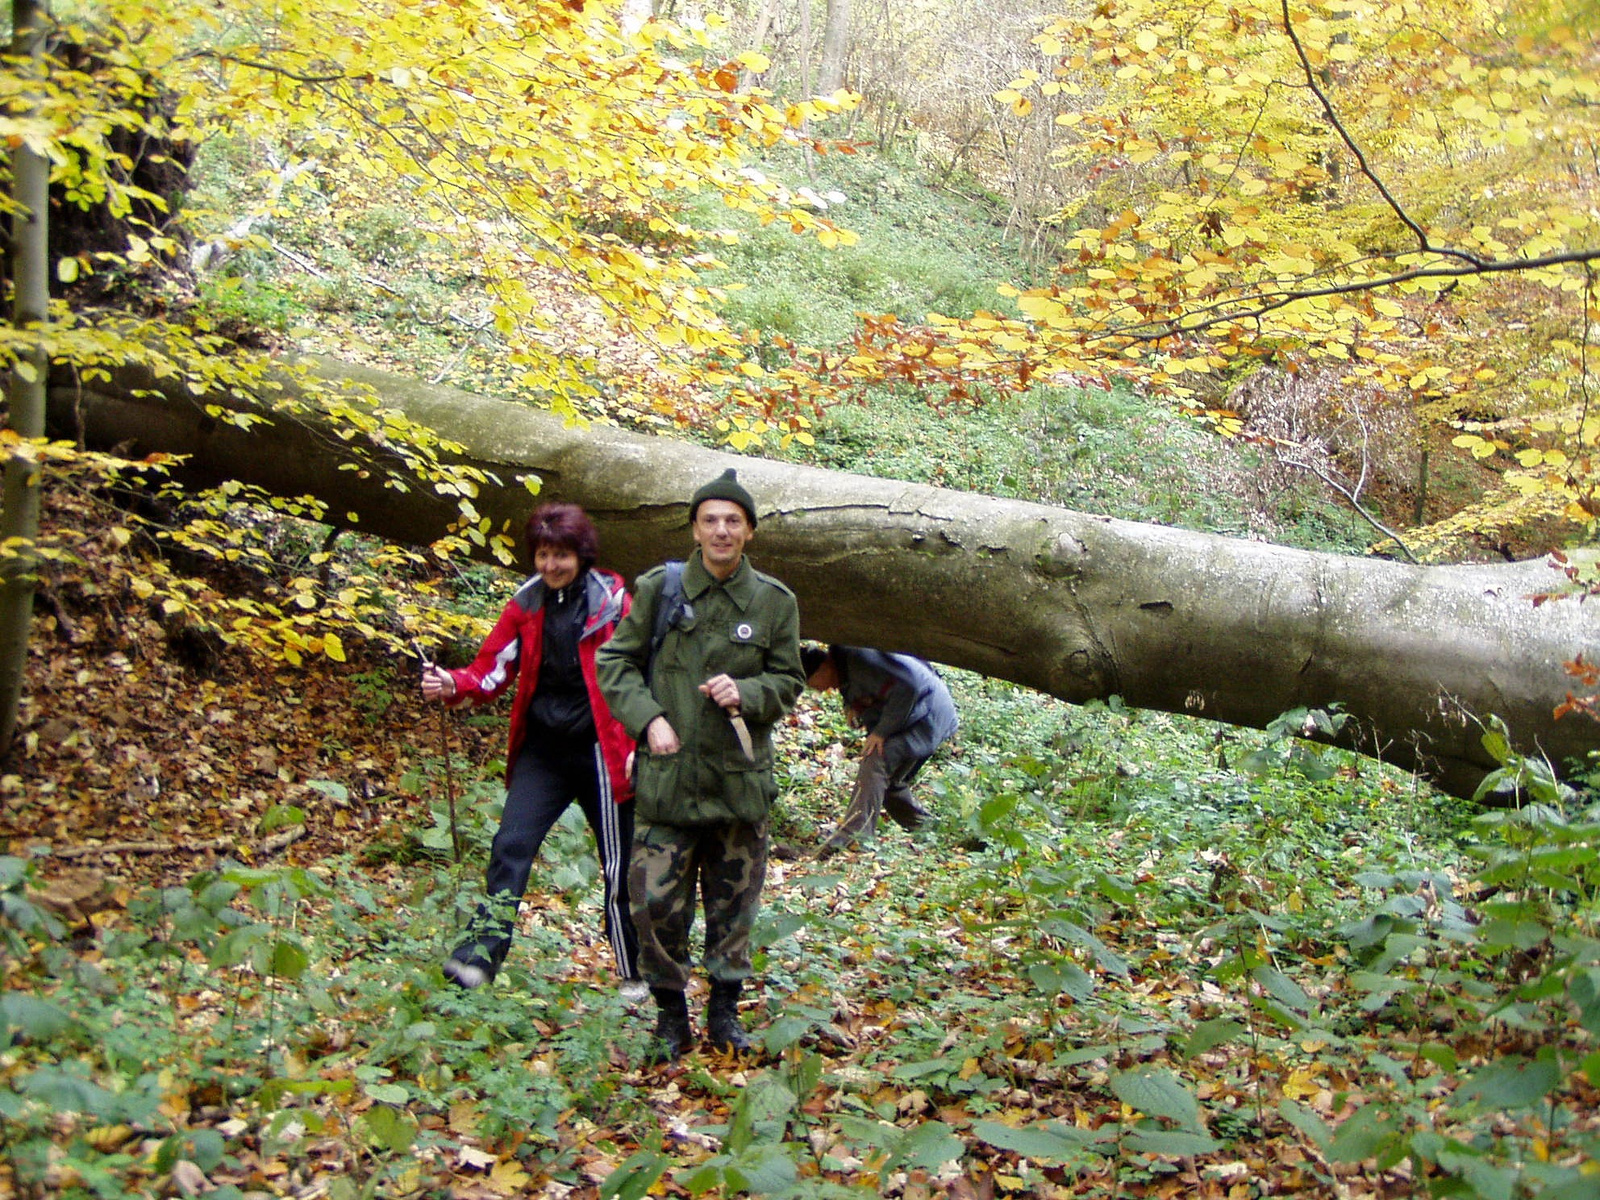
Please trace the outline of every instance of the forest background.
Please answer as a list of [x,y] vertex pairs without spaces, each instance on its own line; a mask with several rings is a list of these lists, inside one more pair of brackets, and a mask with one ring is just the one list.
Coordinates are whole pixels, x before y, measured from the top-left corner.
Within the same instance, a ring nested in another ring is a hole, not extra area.
[[[246,6],[61,6],[49,56],[15,55],[6,76],[14,212],[49,211],[54,239],[39,272],[13,237],[6,521],[44,500],[38,535],[8,527],[8,600],[30,582],[37,600],[5,775],[3,1169],[21,1194],[843,1194],[1593,1194],[1600,987],[1592,762],[1554,771],[1486,722],[1504,807],[1480,816],[1411,778],[1297,737],[1340,722],[1338,710],[1288,712],[1261,734],[1107,705],[1074,708],[953,672],[967,726],[930,778],[940,825],[826,870],[806,860],[850,775],[838,711],[807,701],[785,733],[786,803],[759,964],[763,1059],[642,1068],[645,1027],[604,974],[582,832],[563,826],[535,882],[515,965],[483,995],[444,990],[436,963],[466,909],[494,819],[497,723],[440,721],[414,704],[409,639],[464,656],[512,579],[468,559],[510,554],[471,506],[477,484],[426,431],[341,396],[321,400],[368,471],[396,449],[411,480],[459,498],[456,534],[426,549],[377,544],[311,499],[189,487],[161,455],[137,463],[40,436],[28,393],[68,363],[82,387],[134,360],[221,394],[266,387],[266,352],[317,351],[601,420],[795,460],[1324,549],[1460,561],[1557,551],[1580,594],[1596,516],[1589,355],[1595,311],[1595,28],[1580,8],[1118,6],[1084,10],[829,5],[626,14],[601,4]],[[1593,666],[1575,646],[1570,721],[1592,716]]]

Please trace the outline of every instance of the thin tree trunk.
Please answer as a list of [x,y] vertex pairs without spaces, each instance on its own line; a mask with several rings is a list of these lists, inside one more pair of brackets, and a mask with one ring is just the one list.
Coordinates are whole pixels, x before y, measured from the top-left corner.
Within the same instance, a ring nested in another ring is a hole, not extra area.
[[[21,447],[13,446],[5,462],[0,530],[0,543],[7,547],[0,558],[0,755],[8,751],[16,728],[31,629],[36,562],[33,551],[40,517],[40,474],[37,462]],[[18,329],[42,328],[48,317],[48,161],[21,140],[12,152],[13,197],[20,210],[12,220],[11,273],[14,289],[13,322]],[[8,389],[9,429],[21,439],[36,439],[44,435],[48,362],[40,342],[22,352],[11,372]],[[46,6],[33,0],[13,0],[13,50],[19,69],[42,73]]]
[[845,86],[846,65],[851,29],[851,0],[826,0],[826,24],[821,49],[817,90],[822,94],[829,95]]
[[[812,94],[812,55],[813,49],[811,19],[811,0],[799,0],[799,60],[801,83],[801,95],[809,98]],[[804,166],[808,180],[815,181],[815,169],[810,140],[809,119],[803,117],[801,123],[801,145]]]
[[[507,482],[483,486],[473,503],[497,527],[519,529],[530,499],[516,476],[532,470],[542,481],[541,498],[581,503],[597,521],[605,563],[631,573],[687,550],[686,500],[697,486],[733,465],[760,505],[752,557],[796,590],[808,638],[911,652],[1080,702],[1118,695],[1131,705],[1262,728],[1288,710],[1341,703],[1352,717],[1341,740],[1367,753],[1420,770],[1454,793],[1468,796],[1494,763],[1468,714],[1503,716],[1519,743],[1561,761],[1584,754],[1597,740],[1593,722],[1552,716],[1570,684],[1561,664],[1579,654],[1600,658],[1600,609],[1574,602],[1530,603],[1529,594],[1554,588],[1561,576],[1541,563],[1467,567],[1427,567],[1305,551],[928,487],[772,462],[604,428],[568,429],[559,416],[323,359],[323,377],[367,383],[384,402],[462,446],[464,458]],[[427,488],[387,488],[382,472],[340,470],[348,448],[314,423],[281,421],[245,432],[215,419],[177,381],[126,370],[80,400],[90,444],[189,455],[196,482],[238,479],[286,496],[318,495],[334,514],[357,513],[362,531],[422,545],[438,538],[457,515],[453,504]],[[71,422],[77,392],[67,386],[50,393],[56,421]]]
[[[777,14],[779,0],[765,0],[750,39],[748,48],[757,51],[762,51],[767,41]],[[747,89],[755,83],[755,73],[747,70],[741,72],[741,88]]]

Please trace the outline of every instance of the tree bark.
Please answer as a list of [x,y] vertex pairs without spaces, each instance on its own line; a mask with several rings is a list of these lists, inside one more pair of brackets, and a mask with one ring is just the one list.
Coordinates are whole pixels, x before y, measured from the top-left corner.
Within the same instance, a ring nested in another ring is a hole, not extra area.
[[[1600,609],[1573,601],[1533,604],[1528,596],[1555,588],[1561,577],[1544,563],[1430,567],[1311,552],[905,483],[761,460],[604,427],[570,428],[551,414],[327,360],[315,362],[323,378],[365,383],[388,405],[461,445],[464,458],[506,481],[474,498],[479,512],[511,531],[520,528],[530,497],[513,476],[532,470],[543,480],[540,498],[578,502],[600,530],[603,561],[629,575],[690,550],[686,500],[697,486],[732,465],[760,504],[752,560],[796,590],[806,637],[913,653],[1031,687],[1075,703],[1119,695],[1127,704],[1260,728],[1294,707],[1342,704],[1352,716],[1341,743],[1423,773],[1454,794],[1469,795],[1493,763],[1470,716],[1501,715],[1520,745],[1560,763],[1600,742],[1593,722],[1552,718],[1570,683],[1561,665],[1581,652],[1600,658]],[[187,454],[197,481],[244,480],[284,495],[316,494],[337,514],[356,513],[363,531],[414,544],[435,540],[456,515],[452,502],[425,490],[386,488],[381,471],[340,470],[342,444],[309,421],[281,421],[247,433],[207,417],[179,385],[124,370],[113,384],[80,397],[89,442]],[[52,392],[52,412],[70,421],[74,392]]]
[[845,86],[845,72],[851,25],[851,0],[826,0],[826,25],[821,45],[817,90],[819,94],[830,95]]
[[[8,396],[8,427],[23,440],[42,437],[45,426],[45,399],[48,362],[42,341],[49,303],[48,205],[49,164],[45,157],[20,140],[12,152],[12,195],[19,209],[12,219],[10,273],[13,285],[13,322],[18,330],[38,329],[40,340],[20,354],[10,373]],[[8,751],[16,727],[31,627],[37,561],[33,549],[38,531],[41,501],[39,464],[19,447],[8,453],[3,472],[3,507],[0,511],[0,543],[7,547],[0,559],[0,755]],[[46,6],[32,0],[15,0],[12,11],[14,59],[35,72],[41,72]]]

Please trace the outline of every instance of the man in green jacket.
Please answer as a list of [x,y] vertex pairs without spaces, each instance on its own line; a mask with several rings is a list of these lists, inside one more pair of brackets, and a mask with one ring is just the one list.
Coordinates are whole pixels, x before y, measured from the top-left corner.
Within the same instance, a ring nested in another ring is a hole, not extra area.
[[[661,1054],[676,1059],[693,1040],[684,993],[690,974],[689,941],[697,884],[704,900],[706,931],[703,963],[712,983],[706,1027],[714,1045],[741,1052],[751,1047],[736,1014],[743,981],[750,975],[750,939],[766,869],[769,811],[776,797],[770,731],[796,702],[805,682],[800,660],[797,601],[785,585],[753,568],[743,554],[758,523],[754,503],[732,468],[694,493],[689,514],[697,550],[681,567],[681,589],[671,584],[675,563],[654,568],[637,580],[634,607],[596,656],[599,684],[610,710],[640,744],[635,765],[635,827],[629,879],[630,904],[639,939],[639,968],[658,1006],[656,1033]],[[664,591],[671,624],[652,650]]]

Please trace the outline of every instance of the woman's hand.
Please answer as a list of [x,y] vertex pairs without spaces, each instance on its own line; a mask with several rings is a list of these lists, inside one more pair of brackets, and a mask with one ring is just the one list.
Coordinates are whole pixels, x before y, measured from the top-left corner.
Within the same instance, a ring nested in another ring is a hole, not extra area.
[[421,690],[424,698],[430,701],[453,698],[456,693],[456,687],[453,677],[446,671],[430,663],[423,671],[421,682]]
[[866,758],[876,754],[881,754],[886,740],[877,733],[871,733],[865,738],[862,757]]
[[677,753],[681,747],[678,736],[664,715],[653,719],[646,728],[646,740],[651,755],[669,755]]

